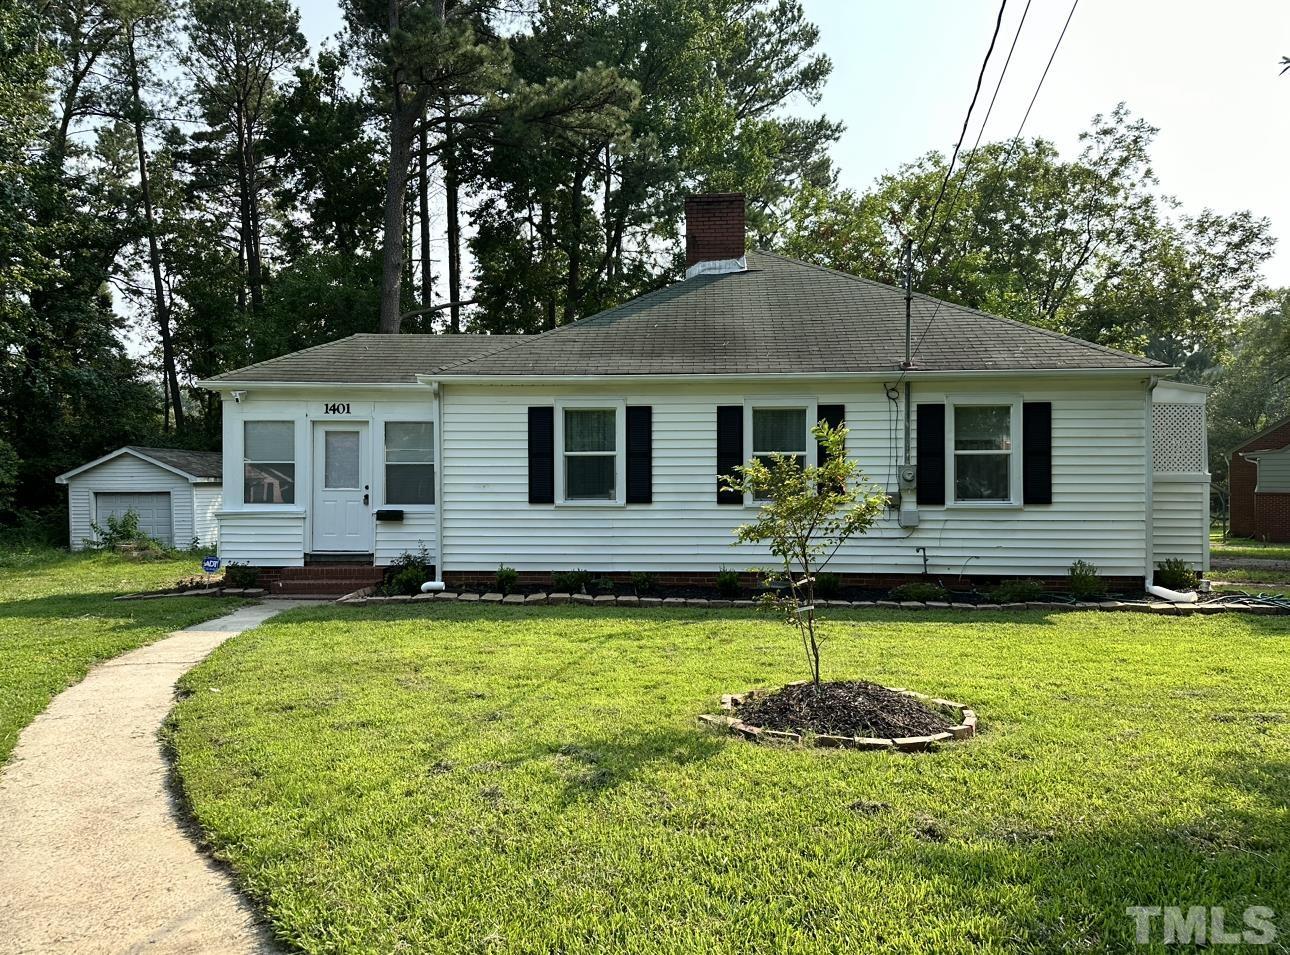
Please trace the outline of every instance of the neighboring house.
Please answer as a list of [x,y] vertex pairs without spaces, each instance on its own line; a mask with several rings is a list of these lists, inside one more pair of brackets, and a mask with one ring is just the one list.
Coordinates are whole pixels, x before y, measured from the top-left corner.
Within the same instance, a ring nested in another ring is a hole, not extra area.
[[1176,370],[1150,360],[918,295],[912,298],[913,367],[902,370],[906,344],[905,299],[902,290],[767,253],[744,253],[743,196],[721,195],[687,201],[687,279],[573,324],[531,337],[360,335],[202,381],[224,398],[225,481],[235,488],[220,515],[222,557],[263,566],[296,566],[330,553],[380,565],[423,545],[447,581],[487,578],[503,563],[539,579],[553,570],[649,571],[674,580],[709,579],[719,569],[764,567],[770,555],[747,545],[731,546],[734,531],[759,504],[719,489],[718,477],[750,457],[778,451],[810,459],[818,453],[808,429],[819,419],[847,422],[849,454],[897,501],[871,533],[843,548],[832,569],[856,575],[1064,576],[1075,559],[1090,561],[1107,577],[1141,581],[1165,557],[1179,557],[1203,571],[1208,565],[1204,391],[1163,381]]
[[141,531],[169,546],[187,547],[193,544],[214,545],[219,537],[216,515],[222,504],[222,462],[220,453],[126,446],[56,477],[56,482],[68,486],[69,539],[72,550],[79,550],[98,538],[93,525],[106,528],[108,518],[134,511],[139,517]]
[[1233,535],[1271,541],[1290,541],[1290,418],[1284,418],[1232,450],[1229,465],[1229,528]]

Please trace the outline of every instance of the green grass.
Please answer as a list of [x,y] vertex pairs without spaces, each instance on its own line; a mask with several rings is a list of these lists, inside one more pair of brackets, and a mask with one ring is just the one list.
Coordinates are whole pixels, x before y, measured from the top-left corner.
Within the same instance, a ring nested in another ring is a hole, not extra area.
[[1211,557],[1290,560],[1290,543],[1271,543],[1242,538],[1230,538],[1224,541],[1221,531],[1210,531]]
[[720,694],[803,677],[800,649],[782,625],[748,613],[437,606],[301,609],[233,640],[190,674],[169,731],[184,789],[208,838],[286,942],[310,951],[721,952],[1133,950],[1129,905],[1269,905],[1290,934],[1290,621],[1267,616],[1173,618],[1107,613],[1024,614],[876,613],[836,620],[825,656],[826,677],[865,677],[969,702],[981,713],[983,736],[924,755],[761,747],[696,727],[696,714],[716,711]]
[[1261,569],[1235,568],[1215,568],[1208,573],[1214,579],[1237,583],[1252,582],[1274,584],[1290,584],[1290,571],[1284,571]]
[[173,585],[178,578],[195,572],[192,558],[132,562],[111,554],[84,553],[75,555],[56,550],[0,550],[0,764],[7,760],[21,731],[59,691],[80,680],[94,664],[155,640],[171,631],[220,615],[242,602],[228,599],[188,598],[173,600],[113,602],[112,595]]

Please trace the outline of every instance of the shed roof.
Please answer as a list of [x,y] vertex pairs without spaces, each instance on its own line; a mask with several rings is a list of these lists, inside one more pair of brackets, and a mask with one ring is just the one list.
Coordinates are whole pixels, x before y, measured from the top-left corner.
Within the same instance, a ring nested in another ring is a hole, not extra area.
[[222,453],[216,452],[134,446],[125,446],[62,474],[55,478],[57,483],[65,484],[69,479],[123,455],[129,455],[143,460],[184,477],[193,483],[222,483]]

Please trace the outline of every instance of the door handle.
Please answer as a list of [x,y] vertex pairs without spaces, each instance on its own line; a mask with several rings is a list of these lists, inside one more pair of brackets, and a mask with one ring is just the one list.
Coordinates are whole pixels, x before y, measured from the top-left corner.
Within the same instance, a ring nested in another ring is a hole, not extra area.
[[363,496],[363,503],[365,506],[369,505],[369,494],[365,492]]

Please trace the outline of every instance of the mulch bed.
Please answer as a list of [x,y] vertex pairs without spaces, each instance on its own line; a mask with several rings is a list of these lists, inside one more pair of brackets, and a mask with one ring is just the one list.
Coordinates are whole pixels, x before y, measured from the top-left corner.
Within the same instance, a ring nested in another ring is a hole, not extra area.
[[739,719],[745,724],[773,730],[847,736],[899,738],[931,735],[950,731],[954,723],[943,714],[914,698],[867,681],[840,681],[815,684],[789,685],[773,693],[748,700],[738,708]]

